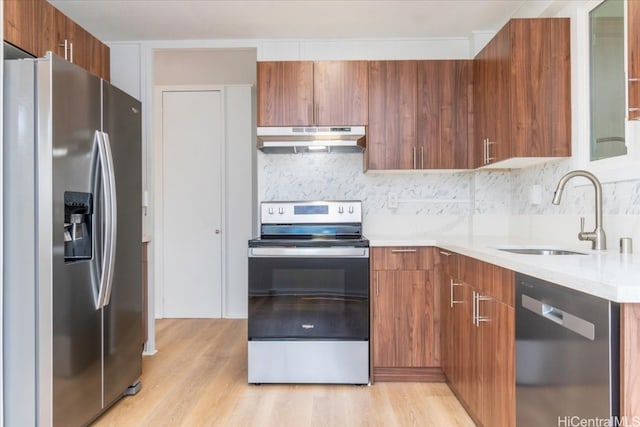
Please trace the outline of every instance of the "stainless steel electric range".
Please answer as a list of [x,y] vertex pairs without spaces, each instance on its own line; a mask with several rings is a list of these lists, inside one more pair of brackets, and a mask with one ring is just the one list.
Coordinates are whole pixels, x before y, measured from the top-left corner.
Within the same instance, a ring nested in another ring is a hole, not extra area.
[[365,384],[369,383],[369,242],[362,236],[362,206],[360,201],[307,201],[303,202],[262,202],[261,207],[261,237],[249,241],[248,363],[248,383],[334,383]]

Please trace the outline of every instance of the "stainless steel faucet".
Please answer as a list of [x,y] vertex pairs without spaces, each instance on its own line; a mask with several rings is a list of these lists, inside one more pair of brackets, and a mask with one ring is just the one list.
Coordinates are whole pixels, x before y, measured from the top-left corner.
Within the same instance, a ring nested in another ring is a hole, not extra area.
[[562,193],[567,182],[574,177],[580,176],[588,179],[594,185],[595,191],[595,229],[591,232],[584,232],[585,217],[581,217],[581,230],[577,238],[582,241],[592,241],[592,249],[599,250],[606,250],[606,237],[604,229],[602,227],[603,208],[602,197],[602,187],[600,181],[590,172],[583,170],[575,170],[569,172],[562,177],[558,183],[552,202],[555,205],[559,205]]

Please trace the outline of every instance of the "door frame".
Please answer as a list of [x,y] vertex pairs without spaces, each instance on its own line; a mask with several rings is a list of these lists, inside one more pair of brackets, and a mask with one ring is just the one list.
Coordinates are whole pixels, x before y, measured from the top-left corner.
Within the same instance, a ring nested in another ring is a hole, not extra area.
[[[163,143],[162,100],[164,92],[203,92],[215,91],[221,93],[221,139],[222,143],[220,148],[221,164],[219,173],[221,189],[221,227],[223,234],[226,229],[226,214],[225,210],[226,190],[226,134],[225,87],[221,85],[159,85],[154,87],[153,106],[153,170],[153,203],[154,209],[152,215],[153,242],[150,246],[154,259],[153,266],[154,284],[148,288],[154,292],[149,292],[148,307],[148,314],[150,321],[164,317],[164,294],[165,286],[163,274],[164,256],[164,213],[162,208],[164,201],[163,174]],[[221,289],[220,300],[222,317],[226,316],[226,254],[223,236],[220,242],[221,248],[221,266],[220,277]]]

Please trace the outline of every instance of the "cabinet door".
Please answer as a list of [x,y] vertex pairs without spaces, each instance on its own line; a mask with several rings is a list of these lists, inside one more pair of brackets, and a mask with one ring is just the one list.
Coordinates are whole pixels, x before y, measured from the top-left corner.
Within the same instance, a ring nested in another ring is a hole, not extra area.
[[457,255],[448,251],[440,250],[438,267],[435,276],[439,282],[438,286],[439,290],[440,326],[440,357],[442,370],[449,382],[457,381],[456,365],[454,363],[454,359],[457,349],[454,344],[455,331],[454,326],[454,307],[458,304],[455,299],[457,296],[457,269],[455,265],[457,262]]
[[[70,48],[71,39],[67,34],[67,23],[68,19],[64,14],[50,4],[49,23],[47,37],[47,49],[59,56],[71,61]],[[65,49],[65,39],[67,41],[67,45]]]
[[510,157],[509,114],[510,43],[509,36],[509,25],[503,27],[476,57],[474,68],[474,124],[476,128],[473,145],[474,155],[474,166],[478,167]]
[[320,61],[314,63],[313,70],[314,94],[314,123],[318,125],[335,126],[367,125],[368,121],[368,65],[366,61]]
[[371,249],[371,264],[374,270],[432,270],[434,266],[437,250],[431,247],[376,247]]
[[460,60],[436,60],[434,61],[419,61],[418,66],[418,103],[419,167],[429,169],[462,169],[468,167],[468,132],[469,104],[472,94],[472,61]]
[[425,271],[375,271],[375,278],[376,282],[373,308],[374,312],[373,360],[376,367],[421,367],[434,366],[433,346],[429,345],[435,338],[433,330],[434,286]]
[[481,406],[480,362],[478,357],[479,347],[478,331],[473,322],[473,305],[475,288],[465,283],[454,289],[454,296],[460,303],[453,306],[453,319],[454,337],[453,341],[454,355],[453,359],[454,369],[454,377],[452,385],[471,413],[476,420],[480,419],[479,415]]
[[47,49],[45,41],[45,29],[41,24],[47,20],[47,7],[49,4],[43,0],[3,0],[3,8],[4,40],[32,55],[38,57],[43,56]]
[[258,126],[307,126],[313,124],[313,62],[299,61],[289,61],[285,62],[257,62],[257,102]]
[[486,320],[479,323],[480,350],[482,382],[482,394],[483,398],[481,414],[481,421],[484,426],[510,427],[515,425],[515,309],[493,299],[478,302],[479,316]]
[[417,165],[417,65],[416,61],[370,61],[369,66],[369,125],[367,140],[366,164],[369,169],[414,169]]
[[628,74],[629,80],[628,87],[629,95],[628,93],[629,120],[640,120],[640,2],[636,1],[627,1],[628,11],[627,9],[628,47]]
[[489,56],[491,52],[491,48],[488,44],[475,58],[473,64],[474,69],[473,74],[474,81],[473,90],[473,122],[474,128],[473,139],[470,145],[473,153],[472,166],[475,168],[483,166],[486,158],[485,141],[490,133],[488,124],[487,111],[489,108],[489,102],[487,90],[490,84],[489,79]]
[[485,92],[488,102],[486,106],[485,117],[487,125],[489,144],[487,151],[487,158],[489,164],[511,157],[511,145],[510,124],[512,120],[510,116],[510,97],[511,59],[511,48],[509,27],[507,24],[490,42],[488,53],[489,57]]
[[568,22],[560,19],[514,19],[509,22],[511,44],[510,53],[511,70],[509,87],[510,95],[510,120],[504,122],[509,124],[513,157],[542,157],[571,155],[568,150],[570,138],[570,98],[569,31]]
[[91,60],[90,67],[90,71],[108,81],[110,81],[110,48],[91,35],[90,44],[90,56]]
[[74,47],[82,38],[82,48],[74,53],[74,62],[82,66],[92,73],[106,80],[110,80],[110,51],[109,47],[80,27],[76,31],[74,40],[76,41]]
[[91,35],[83,28],[71,20],[67,18],[66,23],[66,31],[65,38],[69,40],[70,46],[68,56],[70,61],[83,68],[92,72],[91,67],[92,58],[91,57]]
[[469,127],[469,119],[472,113],[469,108],[472,104],[473,86],[473,62],[469,60],[444,61],[447,65],[441,72],[442,77],[441,94],[440,141],[440,161],[436,168],[441,169],[465,169],[469,167],[469,151],[468,147]]

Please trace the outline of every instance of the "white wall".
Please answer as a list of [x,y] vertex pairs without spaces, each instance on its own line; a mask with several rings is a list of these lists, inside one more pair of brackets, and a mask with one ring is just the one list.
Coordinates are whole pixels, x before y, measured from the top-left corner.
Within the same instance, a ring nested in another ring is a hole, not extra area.
[[256,50],[252,48],[235,48],[233,49],[157,49],[154,53],[154,85],[191,85],[214,84],[226,85],[239,84],[256,84]]
[[248,298],[248,273],[247,242],[253,236],[253,199],[254,171],[252,159],[254,152],[254,130],[256,121],[252,113],[253,85],[226,86],[224,91],[225,103],[225,119],[226,123],[225,150],[226,172],[225,176],[224,237],[225,265],[224,269],[223,316],[230,318],[246,318]]

